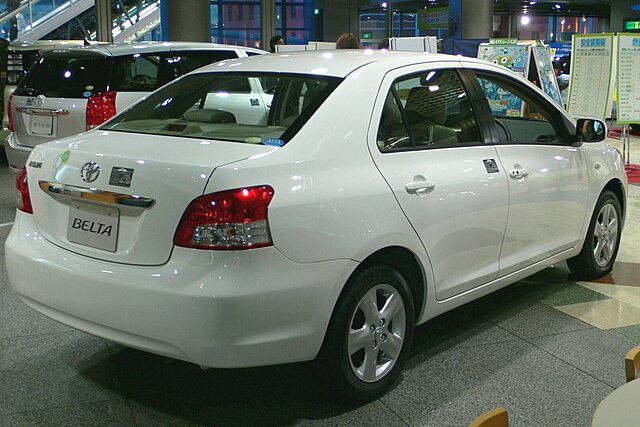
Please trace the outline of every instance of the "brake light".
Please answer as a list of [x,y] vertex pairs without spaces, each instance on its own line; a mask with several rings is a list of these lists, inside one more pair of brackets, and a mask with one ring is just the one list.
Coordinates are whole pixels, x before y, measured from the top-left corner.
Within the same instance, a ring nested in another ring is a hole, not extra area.
[[10,132],[14,132],[14,128],[13,113],[12,104],[13,94],[11,94],[8,100],[8,105],[7,103],[8,110],[9,128]]
[[89,130],[96,127],[112,117],[116,114],[116,98],[117,92],[110,91],[95,94],[89,97],[87,105],[86,116],[86,129]]
[[17,193],[16,191],[17,201],[17,208],[22,211],[33,215],[33,212],[28,185],[27,170],[24,166],[20,171],[16,179],[16,185]]
[[244,249],[263,247],[272,245],[267,216],[267,208],[273,197],[274,191],[272,187],[267,185],[262,185],[225,191],[202,196],[192,201],[183,215],[175,235],[174,241],[177,246],[192,248],[225,250]]

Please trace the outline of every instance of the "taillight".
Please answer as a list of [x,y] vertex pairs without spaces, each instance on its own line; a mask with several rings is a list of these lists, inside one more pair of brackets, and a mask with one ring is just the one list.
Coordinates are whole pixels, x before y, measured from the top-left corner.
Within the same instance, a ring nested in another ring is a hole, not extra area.
[[22,211],[33,215],[33,212],[28,185],[27,170],[24,166],[20,171],[16,179],[16,185],[17,193],[16,191],[17,201],[17,208]]
[[112,117],[116,114],[116,98],[117,92],[110,91],[95,94],[89,97],[87,105],[86,116],[86,129],[89,130],[96,127]]
[[12,104],[13,94],[9,97],[7,106],[8,110],[9,128],[10,132],[14,132],[14,128],[13,113]]
[[177,246],[205,249],[245,249],[263,247],[272,245],[267,216],[267,208],[273,197],[274,191],[272,187],[267,185],[262,185],[225,191],[202,196],[192,201],[183,215],[175,235],[174,241]]

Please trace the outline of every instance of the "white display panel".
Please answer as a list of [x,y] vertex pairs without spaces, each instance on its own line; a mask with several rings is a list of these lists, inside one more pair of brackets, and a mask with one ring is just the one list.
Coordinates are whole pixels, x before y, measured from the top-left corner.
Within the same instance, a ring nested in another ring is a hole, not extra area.
[[307,50],[329,50],[336,49],[336,43],[334,42],[325,42],[313,41],[309,41],[307,46]]
[[437,39],[433,36],[428,36],[424,37],[392,37],[389,41],[391,50],[436,53],[437,51]]
[[618,34],[618,63],[617,71],[618,97],[617,120],[620,123],[640,123],[640,34]]
[[613,102],[613,87],[615,83],[615,38],[612,34],[589,34],[585,35],[574,35],[572,44],[571,75],[567,111],[573,118],[595,118],[603,120],[610,116]]
[[307,50],[307,45],[277,45],[275,46],[276,50],[276,53],[290,52],[297,51],[303,51]]

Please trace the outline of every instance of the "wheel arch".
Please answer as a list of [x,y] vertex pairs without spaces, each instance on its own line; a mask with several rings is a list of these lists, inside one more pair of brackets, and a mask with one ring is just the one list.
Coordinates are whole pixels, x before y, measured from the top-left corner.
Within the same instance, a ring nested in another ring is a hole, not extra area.
[[358,275],[361,271],[372,265],[383,263],[395,268],[406,280],[412,294],[414,304],[415,322],[419,319],[422,313],[426,300],[426,293],[427,289],[425,275],[420,262],[414,253],[410,250],[401,246],[391,246],[379,249],[368,256],[356,267],[349,277],[344,286],[337,301],[339,301],[353,278]]
[[626,200],[624,186],[622,182],[618,178],[612,179],[605,185],[600,194],[605,191],[608,190],[614,193],[618,199],[620,206],[623,219],[626,219]]

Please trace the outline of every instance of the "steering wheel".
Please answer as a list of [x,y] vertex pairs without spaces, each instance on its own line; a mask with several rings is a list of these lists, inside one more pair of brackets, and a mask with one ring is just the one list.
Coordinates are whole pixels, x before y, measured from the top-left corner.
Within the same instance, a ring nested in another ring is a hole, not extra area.
[[510,141],[512,140],[511,136],[510,131],[506,125],[501,121],[497,119],[494,119],[495,122],[497,126],[501,128],[504,133],[505,133],[506,141]]

